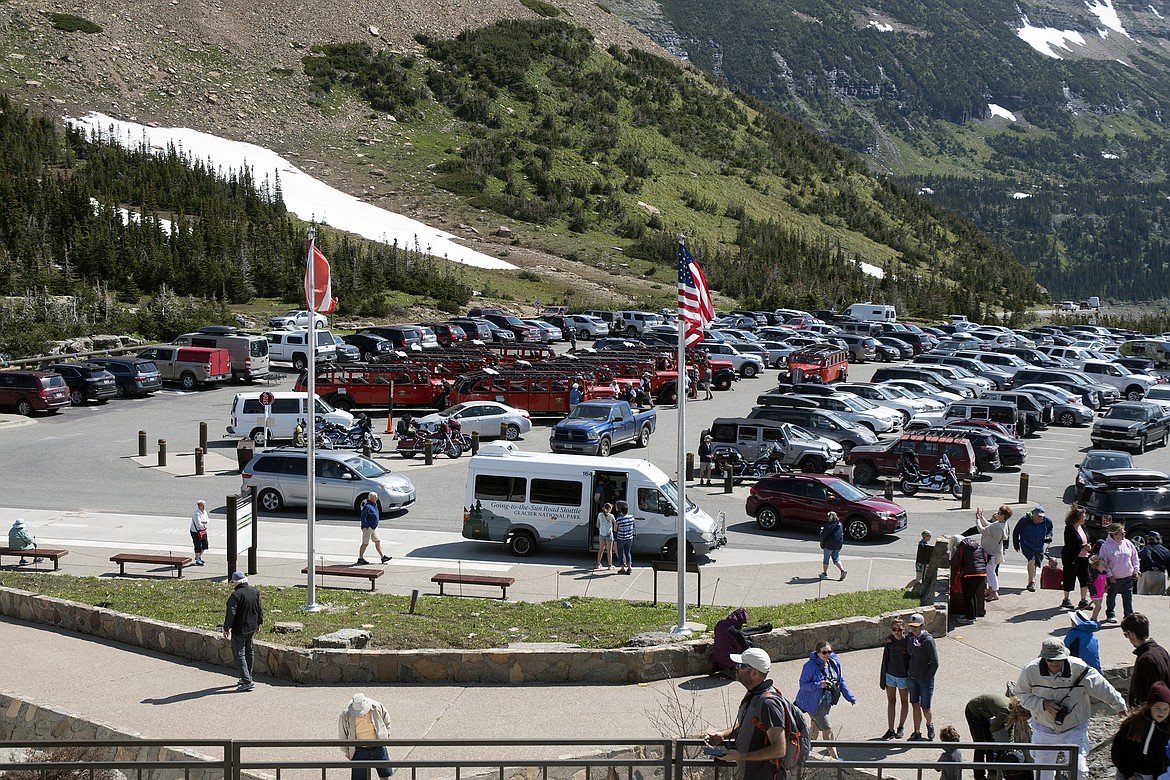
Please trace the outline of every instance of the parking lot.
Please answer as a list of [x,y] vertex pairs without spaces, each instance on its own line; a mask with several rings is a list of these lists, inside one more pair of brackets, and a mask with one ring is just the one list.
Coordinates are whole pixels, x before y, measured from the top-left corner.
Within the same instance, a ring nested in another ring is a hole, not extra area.
[[[23,510],[82,511],[156,518],[178,526],[199,498],[206,498],[213,514],[222,514],[225,497],[238,491],[241,483],[236,465],[236,440],[225,435],[231,401],[240,385],[188,392],[168,389],[145,399],[116,399],[105,405],[66,409],[62,414],[25,421],[12,419],[0,429],[0,464],[6,476],[1,511],[8,522]],[[1018,507],[1021,472],[1029,475],[1028,505],[1043,504],[1058,524],[1071,497],[1072,469],[1089,443],[1088,428],[1053,428],[1027,439],[1028,455],[1025,467],[1003,469],[973,484],[973,506],[991,507],[1003,503]],[[408,511],[386,518],[400,542],[435,543],[429,534],[410,535],[409,531],[437,533],[448,539],[461,531],[467,458],[437,457],[431,466],[393,455],[393,437],[382,433],[387,447],[378,457],[385,465],[410,477],[418,490],[418,501]],[[715,554],[716,561],[741,552],[817,553],[815,534],[786,529],[764,533],[744,511],[748,483],[725,495],[723,488],[692,485],[687,494],[711,515],[726,513],[729,545]],[[921,529],[928,528],[937,535],[961,532],[973,524],[973,512],[960,510],[958,501],[935,493],[906,498],[895,492],[894,499],[908,510],[909,528],[897,536],[880,536],[859,545],[869,555],[912,559]],[[742,416],[754,405],[756,396],[774,387],[774,371],[757,378],[740,380],[729,392],[716,392],[713,401],[692,401],[686,405],[688,450],[695,451],[701,431],[717,417]],[[615,450],[615,456],[647,457],[669,474],[676,472],[677,408],[659,406],[657,431],[645,450],[631,447]],[[526,451],[549,452],[548,437],[552,421],[542,420],[517,444]],[[195,476],[193,452],[198,443],[198,424],[208,423],[209,450],[205,476]],[[1140,466],[1163,469],[1170,467],[1170,452],[1157,448],[1136,458]],[[320,510],[318,522],[350,528],[356,521],[355,514]],[[852,366],[850,380],[866,382],[880,363]],[[304,525],[304,512],[294,510],[274,518],[281,524]],[[167,440],[167,467],[157,467],[157,440]],[[146,431],[149,456],[137,459],[138,431]],[[386,431],[385,412],[374,412],[375,431]],[[275,388],[290,389],[294,380],[290,373]],[[133,535],[132,527],[119,531]]]

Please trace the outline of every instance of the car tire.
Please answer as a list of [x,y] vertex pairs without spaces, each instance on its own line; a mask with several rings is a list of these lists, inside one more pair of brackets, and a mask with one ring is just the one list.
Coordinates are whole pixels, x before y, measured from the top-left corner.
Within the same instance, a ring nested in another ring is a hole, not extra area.
[[1145,394],[1144,390],[1138,386],[1131,386],[1125,390],[1125,400],[1130,401],[1140,401],[1144,398]]
[[1147,436],[1143,434],[1137,445],[1137,450],[1138,454],[1144,454],[1147,450],[1149,448],[1149,444]]
[[641,427],[636,443],[636,446],[643,448],[648,446],[651,435],[651,429],[650,425],[646,424]]
[[[665,544],[662,550],[661,556],[664,561],[678,561],[677,548],[677,538],[671,538]],[[692,560],[695,556],[695,552],[693,546],[688,542],[685,549],[685,560]]]
[[625,330],[625,335],[630,338],[638,337],[638,332],[635,326],[628,326]]
[[759,371],[754,363],[749,362],[744,364],[741,370],[741,375],[746,378],[752,378],[756,376]]
[[115,396],[118,398],[126,398],[128,394],[125,388],[121,383],[116,383]]
[[70,390],[70,396],[71,404],[74,406],[79,406],[83,404],[85,400],[84,393],[78,390]]
[[532,554],[536,548],[535,538],[530,531],[515,531],[509,538],[507,542],[507,547],[510,553],[519,557],[526,557]]
[[609,437],[602,437],[598,446],[598,456],[603,457],[609,456],[611,451],[611,441]]
[[854,516],[846,519],[844,526],[845,535],[851,540],[855,542],[864,542],[870,537],[870,530],[869,523],[862,517],[858,516]]
[[26,399],[19,399],[16,404],[16,410],[17,414],[27,417],[31,417],[33,411],[31,402]]
[[280,511],[284,506],[284,502],[282,497],[279,492],[271,488],[266,488],[261,490],[257,497],[257,501],[262,509],[268,512]]
[[362,361],[368,363],[373,362],[374,357],[374,353],[368,352],[368,351],[362,354]]
[[261,447],[265,446],[267,439],[264,428],[257,428],[250,432],[249,437],[254,443],[257,446]]
[[519,439],[521,434],[519,426],[515,424],[508,424],[505,430],[505,439],[508,441],[515,441]]
[[798,465],[801,471],[805,473],[824,473],[826,462],[821,456],[811,455],[801,459]]
[[756,521],[759,528],[766,531],[773,531],[779,528],[781,521],[781,517],[779,511],[770,505],[764,505],[757,510]]
[[854,465],[853,470],[854,483],[865,484],[870,484],[877,480],[879,473],[875,465],[869,461],[863,461]]
[[[354,511],[359,514],[360,514],[367,499],[368,493],[364,493],[356,499],[354,505]],[[382,508],[378,500],[377,506],[380,512]]]
[[354,404],[351,398],[339,395],[327,399],[328,403],[337,409],[348,412],[354,408]]
[[716,389],[722,391],[726,391],[731,389],[732,384],[732,380],[728,377],[723,377],[716,381],[715,385]]
[[1058,424],[1064,427],[1074,427],[1076,424],[1076,416],[1071,412],[1061,412],[1057,419]]
[[297,371],[303,371],[307,366],[307,359],[305,355],[299,353],[294,356],[292,362],[293,368]]
[[196,389],[198,383],[195,375],[189,372],[184,372],[180,377],[180,386],[183,390],[188,391]]

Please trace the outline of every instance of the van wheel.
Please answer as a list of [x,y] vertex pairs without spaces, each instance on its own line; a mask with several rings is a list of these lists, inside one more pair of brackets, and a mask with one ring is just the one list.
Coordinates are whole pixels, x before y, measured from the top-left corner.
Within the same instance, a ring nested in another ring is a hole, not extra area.
[[256,428],[249,434],[249,438],[258,446],[264,446],[266,443],[267,437],[263,428]]
[[263,509],[270,512],[280,511],[283,507],[283,499],[279,492],[270,488],[266,488],[259,493],[258,497],[258,501]]
[[20,399],[16,405],[16,412],[22,416],[31,416],[33,411],[31,402],[26,399]]
[[293,358],[292,364],[295,370],[302,371],[307,367],[307,359],[305,355],[297,353]]
[[1139,401],[1143,399],[1146,392],[1139,386],[1135,386],[1127,388],[1125,397],[1127,401]]
[[197,385],[197,381],[195,375],[186,371],[180,377],[180,385],[183,390],[191,391],[195,389]]
[[770,505],[765,505],[758,510],[756,518],[757,525],[763,530],[768,531],[773,531],[777,529],[781,522],[780,512]]
[[611,440],[607,437],[602,437],[598,446],[598,455],[602,457],[606,457],[610,455],[611,449]]
[[651,434],[651,429],[649,425],[643,425],[636,443],[637,447],[644,447],[648,446]]
[[[662,559],[666,561],[678,561],[677,544],[677,538],[671,538],[664,546],[662,552]],[[688,542],[685,549],[685,555],[687,560],[693,559],[696,555],[693,546]]]
[[851,541],[860,542],[864,541],[870,536],[870,528],[868,523],[864,518],[857,516],[846,519],[844,529],[845,533]]
[[754,363],[745,363],[741,370],[741,374],[746,378],[754,378],[758,372],[758,370]]
[[800,471],[807,473],[823,473],[826,465],[825,460],[819,456],[809,456],[802,459],[799,464]]
[[535,539],[531,533],[527,531],[516,531],[510,537],[507,543],[508,550],[513,554],[519,557],[525,557],[530,555],[535,551],[536,545]]

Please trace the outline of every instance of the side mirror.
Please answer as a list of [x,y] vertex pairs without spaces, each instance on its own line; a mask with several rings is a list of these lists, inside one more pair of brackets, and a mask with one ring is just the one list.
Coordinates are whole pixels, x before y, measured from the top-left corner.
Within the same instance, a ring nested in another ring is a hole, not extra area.
[[662,512],[663,516],[668,517],[672,517],[677,515],[675,507],[667,503],[662,508]]

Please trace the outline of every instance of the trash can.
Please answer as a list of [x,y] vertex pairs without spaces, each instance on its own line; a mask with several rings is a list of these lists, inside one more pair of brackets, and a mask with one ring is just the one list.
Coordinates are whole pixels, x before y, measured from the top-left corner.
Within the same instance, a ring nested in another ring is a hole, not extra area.
[[237,456],[239,468],[242,471],[250,461],[254,455],[255,443],[251,438],[245,438],[240,441],[237,446]]

